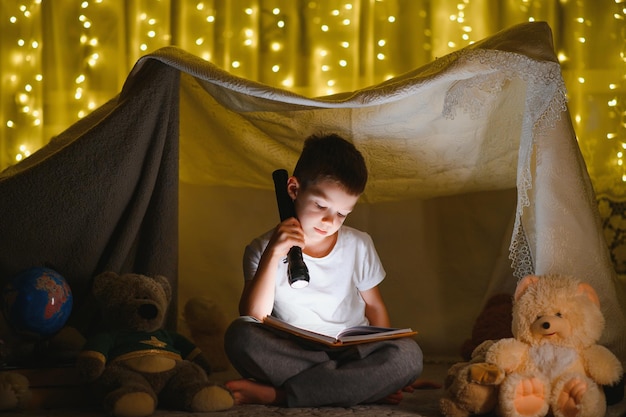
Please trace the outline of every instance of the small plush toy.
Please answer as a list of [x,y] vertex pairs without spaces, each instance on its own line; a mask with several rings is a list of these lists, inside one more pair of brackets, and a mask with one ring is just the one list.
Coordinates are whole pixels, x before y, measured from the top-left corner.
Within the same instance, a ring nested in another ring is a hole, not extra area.
[[605,397],[601,385],[613,385],[619,381],[623,372],[621,364],[617,357],[606,348],[597,344],[605,324],[597,294],[591,286],[572,277],[555,275],[527,276],[519,282],[514,295],[512,330],[514,337],[500,340],[493,344],[486,353],[487,362],[496,364],[506,372],[506,376],[500,386],[497,413],[505,417],[541,417],[550,413],[556,417],[601,417],[605,415],[606,407]]
[[224,347],[224,337],[229,321],[217,303],[209,298],[200,296],[191,298],[186,302],[183,311],[184,325],[189,331],[189,337],[201,350],[206,355],[210,363],[211,368],[214,372],[225,371],[229,369],[230,363],[226,355]]
[[105,272],[95,277],[92,290],[101,311],[103,321],[108,329],[87,338],[84,348],[77,360],[77,368],[86,380],[94,383],[96,390],[104,395],[103,404],[107,411],[117,417],[139,417],[153,414],[157,406],[169,409],[202,412],[229,409],[234,403],[231,393],[226,389],[209,381],[207,376],[210,372],[207,360],[194,344],[179,334],[162,329],[166,311],[171,299],[171,286],[164,276],[149,277],[137,274],[117,274],[113,272]]
[[447,417],[466,417],[472,415],[489,413],[495,409],[498,398],[498,388],[504,377],[504,372],[497,365],[485,362],[485,354],[494,341],[488,339],[476,347],[472,353],[470,361],[455,363],[448,371],[444,385],[444,394],[439,403],[439,409],[441,414]]
[[27,408],[32,397],[32,394],[29,388],[29,382],[25,375],[15,372],[10,371],[0,373],[0,411],[5,411],[23,409]]

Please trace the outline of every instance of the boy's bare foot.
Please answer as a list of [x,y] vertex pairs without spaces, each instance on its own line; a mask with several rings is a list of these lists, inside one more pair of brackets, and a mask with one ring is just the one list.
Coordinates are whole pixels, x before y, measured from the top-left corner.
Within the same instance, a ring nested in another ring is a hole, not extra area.
[[414,390],[431,389],[438,389],[443,386],[439,383],[435,381],[421,379],[417,379],[412,383],[408,386],[404,387],[402,391],[409,393],[416,391]]
[[274,405],[282,405],[286,404],[286,396],[285,392],[272,386],[263,384],[249,379],[237,379],[225,383],[225,385],[231,392],[235,401],[235,404],[251,404]]
[[388,395],[388,396],[378,401],[379,404],[389,404],[394,405],[398,404],[402,401],[403,397],[403,392],[412,393],[416,390],[425,389],[437,389],[441,388],[441,384],[433,381],[418,379],[409,385],[398,391]]
[[393,393],[388,395],[388,396],[378,401],[378,404],[382,404],[395,405],[399,404],[402,400],[403,398],[403,394],[401,390],[398,391]]

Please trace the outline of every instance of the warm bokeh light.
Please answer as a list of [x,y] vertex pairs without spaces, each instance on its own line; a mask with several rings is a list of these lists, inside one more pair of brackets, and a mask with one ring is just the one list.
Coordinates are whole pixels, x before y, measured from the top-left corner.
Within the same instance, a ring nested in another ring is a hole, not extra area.
[[[626,5],[623,0],[565,2],[550,0],[516,0],[494,3],[474,0],[367,0],[240,0],[229,2],[214,0],[138,0],[128,4],[123,0],[57,0],[43,4],[41,0],[12,0],[1,8],[0,68],[3,95],[0,104],[0,169],[19,161],[46,143],[51,137],[117,94],[132,66],[140,56],[167,45],[176,45],[239,76],[309,96],[319,96],[357,89],[389,79],[477,41],[513,24],[538,20],[547,21],[554,29],[556,49],[568,90],[568,98],[580,145],[596,190],[626,199],[626,171],[621,154],[626,143],[625,75],[626,71]],[[46,19],[57,19],[59,24],[45,25]]]

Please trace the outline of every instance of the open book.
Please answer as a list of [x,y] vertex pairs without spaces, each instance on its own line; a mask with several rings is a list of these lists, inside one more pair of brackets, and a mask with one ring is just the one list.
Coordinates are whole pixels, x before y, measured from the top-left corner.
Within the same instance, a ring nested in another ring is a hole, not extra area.
[[328,346],[343,346],[353,344],[412,336],[418,333],[410,328],[394,328],[370,326],[357,326],[348,328],[333,336],[319,333],[309,330],[294,326],[284,321],[272,316],[266,316],[262,323],[268,326],[284,331],[302,338],[322,343]]

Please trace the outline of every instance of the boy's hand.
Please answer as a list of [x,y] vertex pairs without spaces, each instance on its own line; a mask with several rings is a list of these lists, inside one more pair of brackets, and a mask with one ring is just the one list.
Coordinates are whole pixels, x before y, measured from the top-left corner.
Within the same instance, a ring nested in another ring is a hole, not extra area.
[[261,320],[272,312],[274,303],[275,282],[276,270],[278,263],[282,261],[287,255],[290,249],[294,246],[304,247],[304,232],[299,222],[296,218],[289,218],[280,223],[275,229],[260,259],[254,278],[245,282],[239,304],[239,311],[240,315],[249,315]]
[[304,232],[298,220],[292,217],[280,223],[276,228],[268,244],[267,250],[271,250],[276,255],[282,257],[286,256],[292,246],[298,246],[301,248],[305,248],[305,241]]

